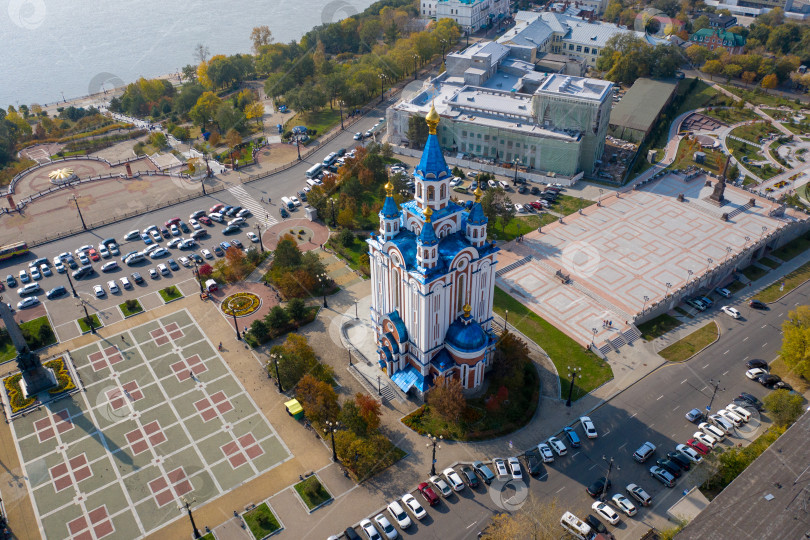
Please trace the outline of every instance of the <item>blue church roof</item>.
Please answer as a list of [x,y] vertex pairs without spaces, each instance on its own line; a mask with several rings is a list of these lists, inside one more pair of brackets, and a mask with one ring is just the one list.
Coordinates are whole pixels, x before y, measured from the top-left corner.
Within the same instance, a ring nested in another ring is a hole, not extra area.
[[445,337],[445,343],[458,350],[464,352],[472,352],[481,351],[485,349],[488,343],[488,336],[478,323],[471,317],[467,322],[459,318],[450,325]]
[[442,349],[431,361],[431,363],[439,372],[443,372],[455,366],[455,362],[447,351],[446,349]]
[[482,207],[480,203],[475,203],[472,207],[467,218],[467,223],[474,225],[481,225],[486,224],[488,220],[484,214]]
[[[423,273],[429,277],[446,273],[455,256],[463,249],[471,246],[462,232],[459,232],[442,237],[438,242],[438,264],[433,268],[427,270]],[[407,271],[416,271],[417,236],[412,231],[402,230],[389,241],[395,245],[402,254]],[[493,243],[487,243],[476,249],[481,257],[499,249]]]
[[415,176],[423,180],[436,180],[443,179],[451,175],[450,169],[447,165],[442,153],[438,139],[435,134],[429,134],[420,161],[415,170]]
[[436,237],[434,229],[432,223],[428,222],[423,224],[419,237],[419,244],[426,246],[430,246],[438,244],[438,238]]
[[393,197],[386,197],[383,208],[380,213],[382,217],[390,219],[396,218],[400,216],[400,211],[395,202]]
[[412,366],[408,365],[405,369],[398,371],[391,376],[391,380],[404,392],[407,393],[414,385],[420,392],[424,392],[427,388],[427,384],[424,377]]
[[399,342],[402,343],[406,342],[408,339],[408,334],[406,326],[404,322],[401,318],[398,312],[396,310],[391,313],[388,316],[395,327],[399,336]]

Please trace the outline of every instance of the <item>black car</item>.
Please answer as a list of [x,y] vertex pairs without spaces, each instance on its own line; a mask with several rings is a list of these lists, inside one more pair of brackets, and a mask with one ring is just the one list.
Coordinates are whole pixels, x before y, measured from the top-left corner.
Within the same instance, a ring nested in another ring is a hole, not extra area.
[[771,387],[780,382],[781,382],[781,378],[776,375],[769,374],[767,375],[762,375],[756,379],[759,383],[766,387]]
[[670,473],[676,478],[680,477],[681,471],[681,467],[677,464],[670,460],[662,458],[656,461],[657,465]]
[[285,208],[281,208],[280,211],[280,215],[282,218],[286,218],[289,217],[289,213],[288,212]]
[[542,192],[541,191],[538,186],[532,186],[530,190],[530,193],[533,195],[538,195]]
[[221,209],[219,213],[224,216],[224,215],[228,215],[228,213],[233,207],[228,205]]
[[204,264],[204,261],[200,254],[196,253],[191,253],[190,256],[197,264]]
[[[601,477],[595,481],[589,486],[586,489],[586,491],[590,496],[595,498],[602,494],[603,491],[609,490],[611,486],[611,482],[605,477]],[[607,484],[605,487],[605,482]]]
[[171,258],[167,259],[167,263],[171,270],[176,271],[180,269],[178,264]]
[[300,192],[297,192],[297,197],[303,202],[307,202],[307,200],[308,200],[305,192],[301,191],[298,191]]
[[205,215],[207,213],[203,210],[199,210],[194,212],[193,212],[190,217],[192,219],[197,219],[200,217]]
[[769,369],[767,362],[763,360],[759,359],[752,359],[754,360],[749,360],[746,364],[749,369],[759,368],[767,370]]
[[220,257],[224,256],[224,250],[219,246],[215,246],[213,249],[213,251],[216,255]]
[[524,455],[526,462],[526,466],[531,476],[539,476],[545,473],[545,469],[540,451],[535,448],[526,452]]
[[609,534],[606,527],[599,519],[592,515],[588,514],[585,520],[590,527],[599,534]]
[[171,238],[171,234],[169,230],[165,227],[164,227],[160,229],[161,234],[166,238]]
[[763,410],[763,403],[759,399],[752,395],[748,393],[742,392],[735,401],[742,402],[747,406],[751,406],[759,410]]
[[180,229],[185,233],[189,233],[190,231],[190,230],[187,225],[183,222],[181,221],[179,224]]
[[228,225],[222,230],[222,234],[226,235],[231,234],[238,233],[236,232],[240,231],[240,227],[236,225]]
[[465,484],[472,489],[476,488],[481,484],[473,469],[469,466],[466,465],[461,467],[461,477]]
[[344,534],[347,540],[361,540],[361,537],[358,535],[353,527],[350,527],[345,529]]
[[66,289],[62,286],[58,286],[46,292],[46,297],[49,299],[57,298],[62,296],[66,293]]
[[226,215],[231,216],[231,217],[236,215],[242,208],[243,207],[238,206],[234,206],[236,207],[233,207],[229,210],[228,211]]
[[522,186],[518,187],[517,191],[519,194],[523,194],[527,193],[528,190],[527,189],[525,186],[521,185]]
[[338,157],[342,157],[345,155],[346,151],[346,149],[344,148],[340,148],[336,153]]
[[686,456],[678,451],[667,453],[667,458],[671,461],[677,464],[681,469],[686,470],[690,470],[691,460]]
[[768,309],[768,306],[764,303],[758,300],[754,299],[753,299],[749,302],[749,306],[752,308],[760,310],[764,310]]
[[93,275],[95,271],[93,267],[89,265],[85,265],[76,270],[72,274],[73,279],[81,279],[88,276]]
[[145,281],[143,277],[137,272],[132,272],[131,276],[136,284],[141,284]]

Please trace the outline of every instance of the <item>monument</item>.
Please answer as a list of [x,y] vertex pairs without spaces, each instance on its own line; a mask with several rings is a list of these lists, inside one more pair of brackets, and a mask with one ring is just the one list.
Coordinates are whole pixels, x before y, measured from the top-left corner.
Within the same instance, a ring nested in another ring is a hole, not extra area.
[[52,388],[57,385],[56,378],[52,370],[43,366],[38,356],[30,350],[14,317],[9,307],[0,296],[0,315],[17,352],[16,363],[23,377],[20,383],[24,397],[34,396],[38,393]]
[[713,193],[709,196],[709,201],[714,203],[719,206],[721,206],[725,203],[724,192],[726,185],[726,176],[730,162],[731,156],[728,156],[725,163],[724,168],[718,182],[714,186]]

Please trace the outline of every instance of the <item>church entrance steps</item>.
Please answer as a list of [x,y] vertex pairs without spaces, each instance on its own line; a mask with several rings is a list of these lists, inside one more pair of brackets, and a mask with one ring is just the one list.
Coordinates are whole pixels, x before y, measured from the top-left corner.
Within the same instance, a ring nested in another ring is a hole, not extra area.
[[631,344],[637,339],[641,337],[641,333],[634,325],[630,325],[628,329],[623,332],[624,340],[625,338],[626,343]]
[[533,257],[527,256],[501,269],[496,272],[496,277],[500,277],[502,275],[531,261]]
[[728,218],[730,219],[753,207],[755,205],[753,205],[749,202],[742,206],[738,207],[730,212],[728,214]]
[[613,347],[618,351],[621,347],[627,343],[622,333],[619,333],[616,337],[610,340]]
[[614,349],[610,341],[605,341],[605,343],[598,348],[599,352],[604,356],[605,356]]

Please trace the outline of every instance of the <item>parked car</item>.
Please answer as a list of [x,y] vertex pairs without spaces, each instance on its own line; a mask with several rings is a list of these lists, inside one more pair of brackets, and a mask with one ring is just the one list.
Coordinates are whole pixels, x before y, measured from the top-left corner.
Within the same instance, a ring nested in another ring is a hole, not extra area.
[[369,519],[365,519],[360,522],[360,527],[363,532],[368,540],[382,540],[381,536],[372,523]]
[[754,368],[746,371],[745,376],[750,379],[754,380],[758,379],[760,376],[769,374],[768,372],[761,368]]
[[502,458],[494,458],[493,461],[493,465],[498,476],[507,476],[509,475],[505,460]]
[[760,310],[767,310],[768,308],[767,304],[766,304],[759,300],[753,299],[749,302],[749,306],[752,308]]
[[511,457],[507,459],[507,463],[511,476],[513,480],[522,480],[522,473],[520,463],[517,457]]
[[582,416],[579,420],[582,427],[585,433],[587,438],[594,439],[592,438],[597,438],[598,435],[594,425],[590,418],[587,416]]
[[733,412],[726,409],[722,409],[717,411],[717,416],[718,416],[733,424],[734,427],[740,427],[744,422],[743,418],[742,418]]
[[545,443],[539,443],[537,448],[541,455],[544,463],[550,463],[554,461],[554,455],[550,447]]
[[449,486],[441,477],[437,476],[431,476],[429,480],[434,490],[442,494],[442,496],[446,498],[450,496],[453,492]]
[[736,309],[732,307],[728,306],[722,306],[721,309],[722,311],[733,318],[738,319],[742,316],[741,315],[740,312]]
[[611,539],[613,538],[613,536],[599,519],[589,513],[584,520],[587,525],[590,526],[593,531],[604,536],[604,538]]
[[656,461],[657,465],[667,471],[671,474],[676,478],[680,477],[681,473],[681,469],[679,465],[666,458],[661,458]]
[[686,419],[695,424],[702,422],[705,418],[705,416],[701,410],[695,408],[688,411],[685,415]]
[[698,442],[702,443],[706,448],[713,449],[716,444],[717,444],[718,440],[702,431],[698,431],[693,434],[693,438]]
[[652,497],[642,488],[635,483],[631,483],[626,486],[626,491],[630,496],[641,504],[646,507],[650,505],[652,501]]
[[684,455],[690,459],[694,463],[698,463],[702,461],[701,454],[691,447],[685,444],[680,444],[676,446],[676,450]]
[[621,519],[619,514],[615,510],[605,503],[600,501],[597,501],[592,504],[592,508],[594,512],[607,521],[612,525],[617,525]]
[[675,483],[675,478],[667,471],[657,466],[652,466],[650,469],[650,475],[654,478],[662,483],[666,486],[670,488],[674,487]]
[[94,285],[93,289],[95,296],[100,298],[105,296],[106,292],[105,291],[101,285]]
[[732,403],[726,406],[726,410],[730,411],[740,417],[744,422],[748,422],[751,417],[751,413],[743,407],[734,403]]
[[464,465],[461,467],[461,471],[460,475],[463,481],[472,489],[479,487],[480,483],[479,479],[475,472],[469,465]]
[[115,270],[119,268],[118,262],[113,260],[106,263],[101,267],[101,271],[107,273],[105,272],[110,272]]
[[581,445],[580,439],[574,430],[570,427],[565,427],[564,432],[570,444],[574,448],[579,448]]
[[726,431],[715,425],[711,424],[707,422],[704,422],[698,425],[698,427],[702,432],[709,436],[714,438],[719,442],[724,440],[726,436]]
[[566,455],[567,449],[563,443],[557,438],[552,436],[547,440],[547,444],[551,447],[558,456]]
[[524,455],[527,470],[531,476],[537,476],[541,474],[545,471],[543,464],[543,459],[540,453],[537,449],[529,449]]
[[757,398],[751,394],[743,392],[739,395],[737,399],[748,404],[752,406],[758,410],[763,410],[763,403]]
[[53,288],[46,293],[47,299],[52,299],[57,298],[63,296],[67,292],[64,286],[58,286]]
[[592,497],[596,498],[603,492],[609,490],[611,486],[610,480],[605,477],[600,477],[591,484],[586,488],[586,493]]
[[401,500],[405,506],[413,515],[417,520],[421,520],[427,516],[427,512],[417,500],[409,493],[402,496]]
[[495,478],[494,474],[489,467],[486,466],[483,462],[479,461],[475,461],[472,465],[473,469],[478,477],[486,484],[489,485]]
[[729,290],[725,288],[718,287],[714,289],[718,294],[726,298],[731,298],[732,294]]
[[23,299],[17,303],[17,309],[24,309],[38,305],[40,302],[37,296],[32,296]]
[[387,511],[398,525],[403,530],[408,528],[412,525],[412,521],[400,503],[395,500],[387,505]]
[[706,445],[701,441],[695,438],[692,438],[687,441],[687,445],[691,448],[698,453],[702,455],[707,455],[711,452],[711,447]]
[[684,455],[678,451],[675,451],[667,453],[667,459],[668,459],[677,465],[682,469],[687,471],[690,470],[692,462],[690,458]]
[[423,482],[418,485],[417,490],[431,507],[439,503],[439,498],[435,491],[425,482]]
[[617,493],[612,496],[611,501],[623,512],[629,516],[634,516],[637,512],[637,508],[628,498],[621,494]]
[[465,485],[461,478],[458,474],[451,466],[442,471],[444,478],[450,485],[455,492],[462,491],[465,487]]
[[381,531],[382,530],[385,536],[389,540],[394,540],[399,536],[397,531],[386,517],[381,513],[374,517],[374,521]]
[[137,272],[132,272],[131,276],[136,284],[143,284],[145,281],[143,277]]

